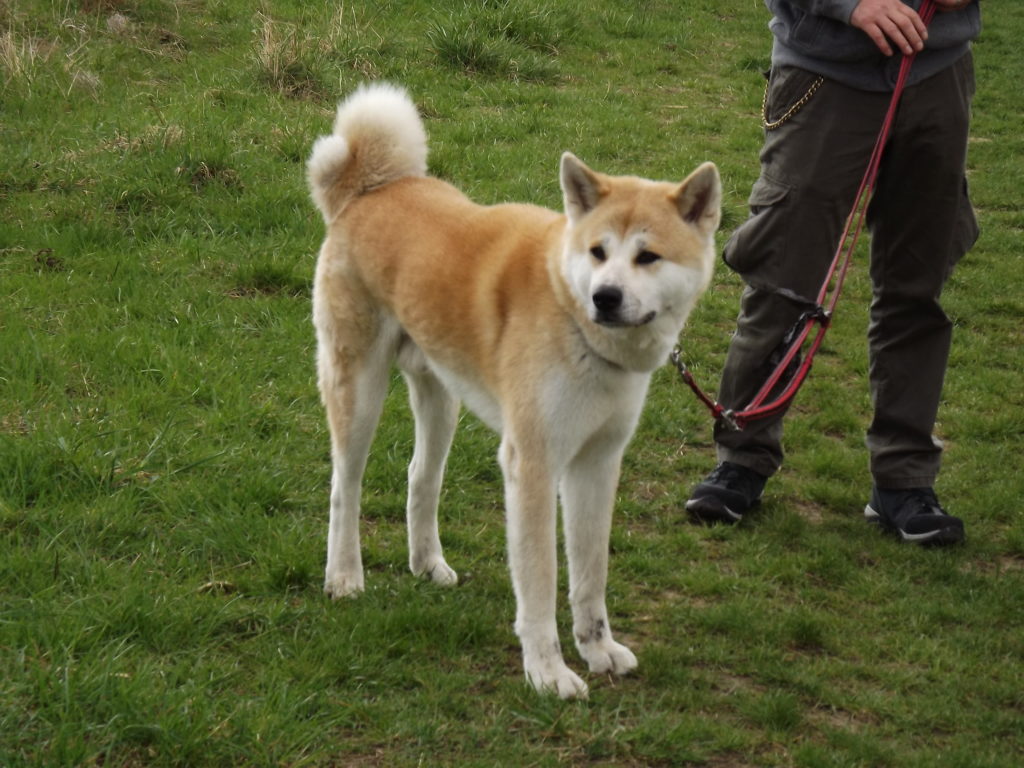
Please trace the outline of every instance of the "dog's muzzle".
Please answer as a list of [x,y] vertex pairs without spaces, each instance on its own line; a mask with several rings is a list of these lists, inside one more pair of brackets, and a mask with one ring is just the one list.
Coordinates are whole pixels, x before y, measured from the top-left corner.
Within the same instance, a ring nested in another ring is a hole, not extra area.
[[615,286],[602,286],[595,291],[591,297],[595,312],[594,321],[600,325],[611,327],[632,327],[644,325],[651,322],[656,317],[656,312],[651,312],[636,321],[630,320],[622,316],[622,310],[624,298],[622,290]]
[[617,319],[623,302],[623,293],[620,288],[613,286],[603,286],[595,291],[591,298],[596,311],[599,322],[602,318],[611,319]]

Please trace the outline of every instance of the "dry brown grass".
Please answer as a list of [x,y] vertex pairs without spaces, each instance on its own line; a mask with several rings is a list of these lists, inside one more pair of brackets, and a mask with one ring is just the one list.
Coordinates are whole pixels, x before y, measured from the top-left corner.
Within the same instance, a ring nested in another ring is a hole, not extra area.
[[294,98],[308,98],[317,96],[324,91],[318,73],[323,60],[319,41],[304,33],[294,24],[275,20],[261,11],[255,15],[255,32],[256,40],[255,59],[259,80],[284,95]]

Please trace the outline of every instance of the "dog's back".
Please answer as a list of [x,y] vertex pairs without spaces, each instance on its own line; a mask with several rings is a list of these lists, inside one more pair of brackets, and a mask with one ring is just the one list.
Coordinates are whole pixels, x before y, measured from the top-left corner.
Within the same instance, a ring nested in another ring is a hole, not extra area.
[[[449,183],[426,175],[426,134],[416,109],[404,90],[384,83],[361,87],[339,106],[333,133],[316,141],[307,169],[313,198],[327,222],[328,235],[322,250],[321,268],[343,269],[354,282],[318,278],[314,291],[316,303],[361,307],[360,290],[373,297],[375,310],[385,310],[416,345],[447,369],[494,390],[500,375],[498,338],[510,324],[538,326],[519,330],[535,339],[545,333],[543,316],[557,310],[547,270],[548,251],[561,245],[564,215],[528,204],[478,205]],[[510,293],[527,298],[528,310],[511,309]],[[339,327],[338,310],[321,317],[322,326]]]

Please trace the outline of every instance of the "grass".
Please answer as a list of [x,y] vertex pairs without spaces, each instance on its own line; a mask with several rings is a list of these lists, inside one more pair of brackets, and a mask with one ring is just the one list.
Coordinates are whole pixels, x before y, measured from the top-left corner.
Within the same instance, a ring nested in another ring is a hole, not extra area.
[[[757,518],[736,530],[693,528],[680,512],[688,490],[713,462],[709,419],[667,367],[657,373],[639,433],[627,455],[613,545],[610,609],[642,665],[634,678],[590,678],[590,701],[569,704],[533,694],[522,679],[507,570],[495,438],[467,414],[452,451],[441,534],[462,582],[456,590],[437,589],[407,575],[403,518],[405,467],[413,444],[403,389],[396,379],[367,474],[364,529],[368,592],[357,600],[333,604],[321,595],[329,466],[327,436],[315,389],[308,289],[322,225],[304,190],[303,163],[313,139],[329,129],[335,102],[365,78],[405,82],[420,103],[431,135],[431,169],[485,202],[518,199],[558,206],[557,160],[565,148],[602,170],[678,179],[705,158],[720,164],[726,192],[723,238],[745,215],[745,197],[757,172],[761,70],[768,65],[767,14],[754,0],[688,3],[386,2],[325,5],[198,0],[18,0],[0,6],[0,683],[0,764],[15,766],[419,765],[1014,766],[1024,761],[1024,557],[1021,350],[1024,151],[1020,129],[1024,7],[992,3],[976,54],[979,83],[968,170],[984,236],[950,282],[945,303],[958,324],[939,429],[948,449],[938,491],[969,528],[966,546],[942,551],[911,550],[870,530],[859,518],[869,483],[862,437],[869,409],[863,339],[868,295],[862,259],[853,274],[829,339],[787,425],[788,459]],[[740,282],[723,267],[685,334],[687,355],[702,381],[714,386],[736,310]]]

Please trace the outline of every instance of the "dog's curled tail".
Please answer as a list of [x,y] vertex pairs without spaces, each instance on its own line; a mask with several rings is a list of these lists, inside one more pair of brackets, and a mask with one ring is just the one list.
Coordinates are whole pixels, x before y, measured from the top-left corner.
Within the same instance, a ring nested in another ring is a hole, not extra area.
[[338,107],[333,133],[319,138],[314,144],[307,166],[307,176],[313,200],[329,224],[354,197],[381,185],[408,176],[422,176],[426,174],[427,141],[424,127],[414,104],[404,89],[385,83],[362,85]]

